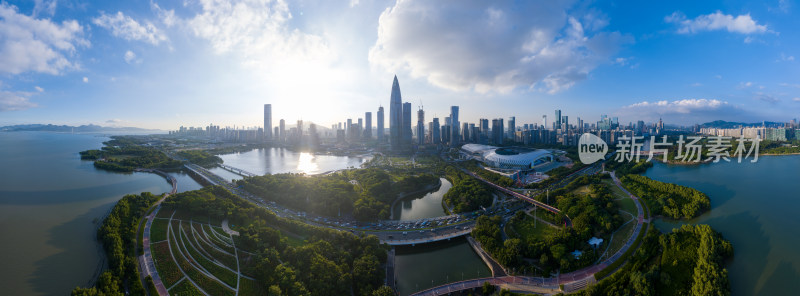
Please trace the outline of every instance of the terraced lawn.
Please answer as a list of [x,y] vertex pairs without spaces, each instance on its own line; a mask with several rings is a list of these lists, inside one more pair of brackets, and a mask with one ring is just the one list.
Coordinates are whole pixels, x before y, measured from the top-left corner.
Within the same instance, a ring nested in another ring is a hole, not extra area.
[[[243,287],[237,292],[246,295],[265,295],[265,291],[253,279],[241,278],[237,272],[240,259],[236,257],[236,250],[230,236],[217,226],[194,222],[187,220],[169,219],[171,213],[164,219],[155,219],[150,231],[151,250],[158,274],[170,295],[236,295],[238,287]],[[157,217],[165,216],[158,212]]]

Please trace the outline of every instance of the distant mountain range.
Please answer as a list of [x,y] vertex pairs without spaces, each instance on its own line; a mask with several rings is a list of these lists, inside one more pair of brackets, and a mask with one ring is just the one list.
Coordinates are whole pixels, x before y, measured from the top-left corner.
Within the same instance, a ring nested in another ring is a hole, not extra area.
[[779,126],[783,126],[785,123],[777,122],[772,122],[768,121],[755,123],[733,122],[729,122],[721,120],[717,120],[715,121],[709,122],[699,125],[700,128],[716,128],[725,129],[743,127],[759,127],[764,126],[768,127]]
[[26,124],[24,125],[16,125],[0,127],[0,131],[38,131],[61,132],[78,132],[82,133],[91,132],[137,132],[158,131],[160,130],[145,129],[133,127],[105,127],[91,124],[89,125],[74,126],[46,124]]

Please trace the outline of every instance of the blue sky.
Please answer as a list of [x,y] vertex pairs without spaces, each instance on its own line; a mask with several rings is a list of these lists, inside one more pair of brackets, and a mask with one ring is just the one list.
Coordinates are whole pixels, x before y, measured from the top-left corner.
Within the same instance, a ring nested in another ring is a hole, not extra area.
[[392,77],[397,74],[404,100],[425,108],[427,118],[447,116],[450,105],[460,105],[461,121],[516,116],[517,124],[540,123],[543,114],[552,122],[554,108],[573,119],[577,117],[593,123],[603,114],[618,116],[623,123],[639,120],[654,122],[661,116],[669,124],[694,124],[720,119],[734,121],[788,121],[800,115],[800,21],[797,17],[800,5],[793,1],[623,1],[603,2],[581,1],[306,1],[150,0],[78,2],[37,0],[0,3],[0,125],[35,123],[90,124],[171,129],[183,126],[261,126],[261,105],[272,103],[274,120],[309,120],[326,126],[388,106]]

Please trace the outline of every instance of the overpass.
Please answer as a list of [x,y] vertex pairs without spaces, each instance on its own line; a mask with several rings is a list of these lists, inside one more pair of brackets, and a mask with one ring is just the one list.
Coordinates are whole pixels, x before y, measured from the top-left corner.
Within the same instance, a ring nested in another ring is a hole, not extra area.
[[242,169],[223,164],[218,164],[218,166],[233,173],[246,177],[251,177],[258,176],[258,175],[247,171]]

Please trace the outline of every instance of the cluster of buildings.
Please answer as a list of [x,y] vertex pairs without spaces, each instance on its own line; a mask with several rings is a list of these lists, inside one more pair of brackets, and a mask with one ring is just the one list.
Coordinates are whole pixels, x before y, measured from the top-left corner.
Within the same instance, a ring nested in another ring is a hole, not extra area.
[[[349,118],[325,128],[299,120],[290,128],[284,119],[280,119],[277,126],[273,126],[271,103],[264,105],[264,127],[232,127],[221,128],[212,124],[205,127],[181,127],[170,134],[211,138],[218,141],[256,143],[267,142],[280,145],[304,146],[317,147],[321,145],[338,146],[347,149],[358,147],[375,147],[380,150],[402,153],[428,149],[435,150],[446,147],[460,147],[465,144],[478,144],[484,146],[468,146],[478,150],[493,145],[497,147],[513,144],[532,145],[553,145],[576,146],[581,135],[588,132],[595,134],[611,145],[615,145],[620,137],[660,135],[677,130],[668,131],[662,120],[651,124],[639,121],[621,125],[617,117],[602,115],[598,121],[589,123],[577,116],[574,121],[560,110],[555,110],[550,122],[547,115],[542,115],[541,122],[518,124],[514,116],[506,118],[480,118],[477,123],[463,122],[459,119],[459,106],[451,106],[447,117],[426,119],[422,105],[416,112],[416,121],[413,117],[412,103],[403,101],[398,80],[395,75],[392,84],[388,111],[383,106],[378,107],[374,121],[372,112],[365,112],[363,117],[355,119]],[[690,131],[710,135],[755,138],[766,140],[785,141],[800,138],[800,126],[794,120],[782,127],[744,127],[725,129],[693,127]],[[386,125],[386,111],[388,112],[388,128]]]

